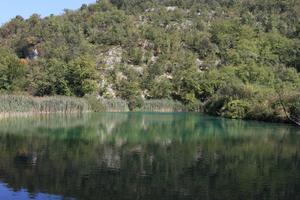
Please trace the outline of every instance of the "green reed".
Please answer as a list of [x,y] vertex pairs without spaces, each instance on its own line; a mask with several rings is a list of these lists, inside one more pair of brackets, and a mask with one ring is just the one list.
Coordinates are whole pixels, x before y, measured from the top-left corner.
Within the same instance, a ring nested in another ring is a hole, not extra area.
[[0,113],[65,113],[82,112],[86,112],[90,110],[90,106],[84,99],[72,97],[57,96],[49,97],[36,97],[17,95],[0,95]]
[[127,112],[129,111],[128,102],[126,100],[118,99],[102,99],[100,100],[99,100],[101,105],[103,105],[105,111],[110,112]]
[[177,101],[166,99],[161,99],[159,100],[145,100],[143,105],[140,109],[141,111],[150,112],[180,112],[187,111],[187,110],[186,106],[181,103]]
[[[147,112],[178,112],[187,111],[188,109],[181,103],[180,102],[166,99],[161,99],[163,100],[144,100],[141,108],[136,108],[132,111]],[[129,102],[125,100],[119,99],[99,99],[97,104],[102,106],[99,106],[104,109],[101,111],[112,112],[128,112],[129,110],[129,105],[128,107]],[[91,106],[94,107],[96,106]],[[93,109],[96,110],[98,109]]]

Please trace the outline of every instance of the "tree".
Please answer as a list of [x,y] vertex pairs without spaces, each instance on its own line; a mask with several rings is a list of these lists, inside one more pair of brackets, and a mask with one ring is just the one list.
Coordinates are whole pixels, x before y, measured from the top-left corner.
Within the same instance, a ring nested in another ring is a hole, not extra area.
[[153,81],[150,85],[150,94],[151,98],[158,99],[166,99],[170,98],[173,91],[173,87],[171,81],[166,77],[161,76],[163,77],[158,77],[155,79]]
[[24,86],[26,81],[25,77],[27,72],[27,68],[26,64],[21,63],[21,62],[17,57],[17,56],[10,52],[8,52],[4,49],[0,49],[0,90],[15,91],[20,90],[24,90]]
[[93,63],[91,58],[87,56],[81,56],[69,62],[67,66],[66,79],[68,85],[72,93],[73,94],[77,96],[81,96],[81,97],[85,95],[96,91],[97,87],[97,83],[98,73],[96,69],[95,63]]

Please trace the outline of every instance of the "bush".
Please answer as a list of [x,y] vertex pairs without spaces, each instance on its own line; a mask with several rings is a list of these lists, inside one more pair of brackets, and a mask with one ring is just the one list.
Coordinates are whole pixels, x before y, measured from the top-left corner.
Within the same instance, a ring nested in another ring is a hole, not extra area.
[[249,110],[249,103],[245,101],[241,100],[234,100],[229,102],[228,102],[222,110],[221,109],[222,113],[221,115],[225,117],[236,119],[242,119],[246,117]]
[[142,98],[143,97],[138,96],[134,96],[130,98],[129,99],[128,106],[130,111],[138,110],[138,109],[142,108],[142,107],[144,103],[144,102]]
[[216,96],[213,97],[208,100],[204,105],[204,111],[209,114],[215,115],[219,115],[221,114],[221,110],[228,101],[229,100],[225,97],[221,97],[216,95]]
[[248,119],[258,120],[267,121],[280,121],[279,113],[275,111],[276,110],[269,105],[265,103],[255,101],[250,104],[249,109],[245,118]]

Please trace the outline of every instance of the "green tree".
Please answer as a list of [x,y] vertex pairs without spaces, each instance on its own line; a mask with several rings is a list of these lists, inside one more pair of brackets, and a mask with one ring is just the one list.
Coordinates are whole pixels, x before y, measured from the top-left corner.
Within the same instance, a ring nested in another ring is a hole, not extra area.
[[27,65],[21,63],[17,56],[12,53],[8,52],[4,49],[0,49],[0,90],[14,91],[23,90],[24,90],[24,86],[26,82]]
[[81,96],[81,97],[85,95],[96,91],[97,87],[98,71],[97,73],[96,67],[94,63],[90,57],[86,56],[81,56],[69,62],[67,66],[66,79],[68,85],[72,93],[73,94],[77,96]]

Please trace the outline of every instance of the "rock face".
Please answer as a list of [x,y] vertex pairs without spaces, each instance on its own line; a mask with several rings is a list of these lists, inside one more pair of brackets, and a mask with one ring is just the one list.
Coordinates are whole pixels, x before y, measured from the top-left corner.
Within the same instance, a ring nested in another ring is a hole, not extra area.
[[166,10],[169,11],[174,11],[178,9],[178,7],[174,6],[170,6],[166,7]]
[[29,55],[29,59],[37,60],[36,59],[38,58],[39,54],[38,50],[36,49],[38,48],[34,48],[30,53]]
[[102,58],[101,64],[102,62],[105,66],[105,68],[114,68],[114,66],[121,63],[122,59],[122,55],[123,51],[122,47],[117,46],[115,47],[110,48],[107,52],[100,55]]

